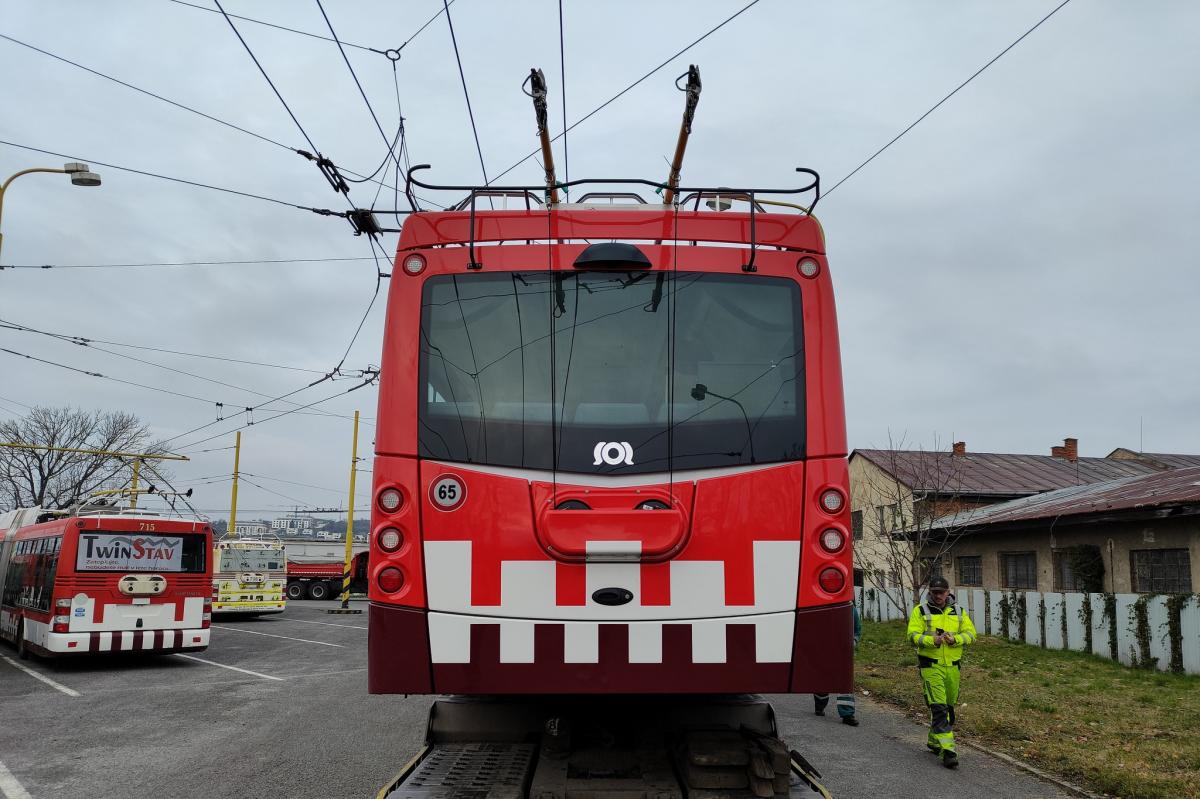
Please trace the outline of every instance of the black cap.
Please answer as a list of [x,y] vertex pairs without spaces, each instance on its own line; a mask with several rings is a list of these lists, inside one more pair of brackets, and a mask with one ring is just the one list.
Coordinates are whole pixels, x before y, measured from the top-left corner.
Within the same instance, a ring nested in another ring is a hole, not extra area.
[[939,576],[933,576],[929,582],[929,588],[936,588],[949,589],[949,584],[946,578]]

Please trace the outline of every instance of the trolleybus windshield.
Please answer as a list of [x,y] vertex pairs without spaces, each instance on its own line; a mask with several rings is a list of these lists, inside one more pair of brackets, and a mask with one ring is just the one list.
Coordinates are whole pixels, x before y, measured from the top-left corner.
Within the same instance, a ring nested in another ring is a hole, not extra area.
[[282,550],[258,549],[241,549],[233,546],[227,549],[219,550],[221,557],[220,567],[222,571],[248,571],[257,572],[284,569],[283,554]]
[[423,287],[420,345],[419,445],[422,456],[451,461],[589,473],[629,474],[795,460],[804,456],[803,335],[799,287],[794,280],[753,275],[696,272],[490,272],[430,277]]

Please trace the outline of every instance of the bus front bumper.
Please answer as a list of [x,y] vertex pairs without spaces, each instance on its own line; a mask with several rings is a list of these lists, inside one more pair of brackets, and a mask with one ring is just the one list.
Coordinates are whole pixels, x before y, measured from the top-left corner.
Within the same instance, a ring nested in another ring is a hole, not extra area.
[[65,633],[47,632],[43,648],[49,655],[83,654],[109,652],[155,652],[200,651],[208,647],[210,639],[210,629],[199,629],[137,630]]

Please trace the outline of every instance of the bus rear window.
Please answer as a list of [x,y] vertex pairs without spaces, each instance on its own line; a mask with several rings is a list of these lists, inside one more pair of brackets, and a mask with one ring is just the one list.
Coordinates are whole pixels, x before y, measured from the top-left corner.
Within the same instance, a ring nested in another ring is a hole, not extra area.
[[97,572],[157,572],[202,573],[206,570],[207,548],[203,534],[187,534],[181,535],[146,533],[129,533],[98,530],[100,531],[80,531],[76,559],[76,571]]

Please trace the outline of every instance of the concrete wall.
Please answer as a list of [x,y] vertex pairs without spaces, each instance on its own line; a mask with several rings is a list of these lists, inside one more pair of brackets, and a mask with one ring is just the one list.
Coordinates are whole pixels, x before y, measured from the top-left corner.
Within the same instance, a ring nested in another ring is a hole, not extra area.
[[[1173,642],[1169,634],[1171,611],[1169,597],[1122,593],[1113,595],[1053,592],[1011,592],[961,587],[955,590],[958,605],[966,610],[981,635],[1007,635],[1008,639],[1046,648],[1080,651],[1111,659],[1113,655],[1111,632],[1116,631],[1116,660],[1128,666],[1140,665],[1168,672],[1173,664],[1184,673],[1200,675],[1200,596],[1188,596],[1178,609],[1181,637]],[[907,620],[911,611],[905,594],[897,590],[884,592],[868,588],[856,588],[855,595],[863,618],[870,621]],[[1084,607],[1090,607],[1091,647],[1087,632],[1089,616]]]
[[961,556],[978,556],[982,557],[983,589],[1002,589],[1001,553],[1035,552],[1037,557],[1037,590],[1045,592],[1056,590],[1053,551],[1078,545],[1098,545],[1104,562],[1104,590],[1116,593],[1131,592],[1133,588],[1130,570],[1130,550],[1162,548],[1188,548],[1191,567],[1192,591],[1200,593],[1200,517],[1182,517],[1129,522],[1113,522],[1067,525],[1060,523],[1027,530],[970,533],[958,540],[943,561],[943,572],[953,585],[958,578],[954,558]]

